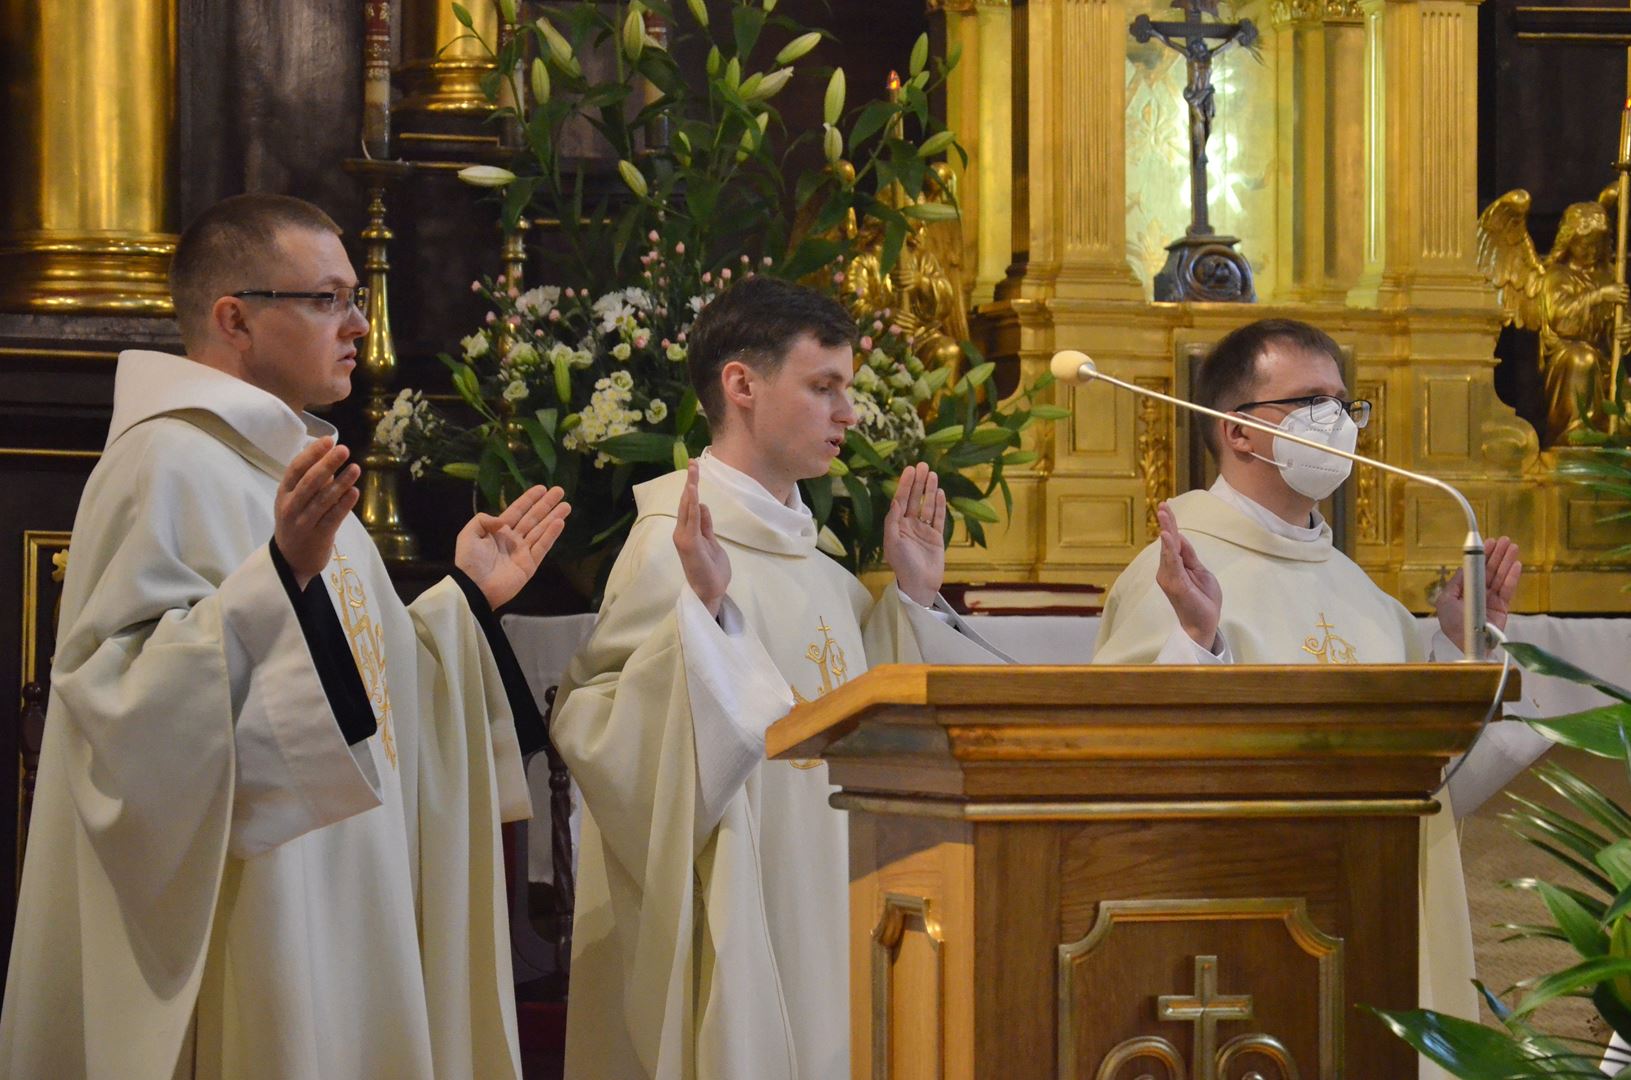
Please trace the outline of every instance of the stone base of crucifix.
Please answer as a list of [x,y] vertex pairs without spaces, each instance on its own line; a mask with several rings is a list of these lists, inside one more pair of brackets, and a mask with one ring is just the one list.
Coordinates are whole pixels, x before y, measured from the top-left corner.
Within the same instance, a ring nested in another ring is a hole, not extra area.
[[1159,301],[1199,301],[1251,303],[1256,300],[1250,263],[1234,248],[1238,241],[1236,237],[1211,235],[1187,235],[1167,246],[1168,256],[1166,263],[1154,279],[1154,300]]

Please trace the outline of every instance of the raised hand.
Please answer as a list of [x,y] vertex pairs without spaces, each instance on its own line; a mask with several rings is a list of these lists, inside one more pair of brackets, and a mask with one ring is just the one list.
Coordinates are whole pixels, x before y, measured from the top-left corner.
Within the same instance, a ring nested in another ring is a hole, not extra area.
[[1158,509],[1160,558],[1155,580],[1169,600],[1185,633],[1197,644],[1210,652],[1214,647],[1221,615],[1222,591],[1218,580],[1202,563],[1192,545],[1179,531],[1169,504],[1163,503]]
[[538,484],[521,495],[499,515],[476,514],[456,537],[455,565],[472,579],[494,609],[511,600],[530,579],[561,533],[571,509],[561,487],[546,489]]
[[[1486,598],[1486,617],[1489,624],[1501,630],[1505,629],[1522,568],[1518,545],[1508,537],[1502,536],[1486,544],[1485,580]],[[1459,647],[1465,648],[1465,624],[1462,604],[1465,592],[1464,572],[1459,569],[1440,591],[1435,604],[1442,632]]]
[[361,493],[354,487],[362,470],[355,464],[345,465],[350,451],[331,437],[324,437],[303,448],[292,460],[279,485],[274,502],[274,541],[302,590],[326,566],[332,555],[335,536],[347,513],[354,507]]
[[918,463],[903,472],[886,518],[883,531],[883,551],[886,561],[894,571],[900,590],[916,602],[926,607],[933,604],[944,578],[945,558],[944,528],[946,516],[946,494],[939,488],[937,475],[925,463]]
[[674,534],[674,542],[688,583],[712,617],[718,618],[731,578],[731,568],[728,554],[715,535],[710,510],[701,501],[699,493],[699,464],[694,460],[687,465],[687,478],[680,502]]

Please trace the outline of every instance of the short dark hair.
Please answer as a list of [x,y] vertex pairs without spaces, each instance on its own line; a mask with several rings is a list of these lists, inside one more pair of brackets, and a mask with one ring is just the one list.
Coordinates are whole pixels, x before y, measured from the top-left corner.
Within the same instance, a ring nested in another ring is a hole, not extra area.
[[[1340,347],[1328,334],[1307,323],[1288,319],[1264,319],[1236,328],[1217,342],[1199,368],[1191,397],[1195,403],[1219,411],[1230,412],[1249,400],[1257,384],[1257,360],[1271,344],[1284,343],[1298,348],[1328,354],[1341,368],[1342,358]],[[1204,441],[1215,460],[1221,460],[1221,448],[1218,442],[1220,421],[1209,420],[1202,427]]]
[[171,261],[169,280],[177,318],[184,341],[195,341],[216,300],[239,289],[265,287],[263,282],[252,280],[268,262],[277,258],[276,244],[279,233],[291,227],[341,235],[341,230],[329,215],[315,205],[295,197],[273,194],[243,194],[222,200],[200,213],[182,233]]
[[751,275],[715,297],[699,314],[688,336],[688,372],[704,414],[716,428],[724,418],[721,372],[726,364],[736,359],[768,375],[778,370],[796,341],[809,334],[824,348],[856,344],[857,321],[835,300],[810,288],[767,275]]

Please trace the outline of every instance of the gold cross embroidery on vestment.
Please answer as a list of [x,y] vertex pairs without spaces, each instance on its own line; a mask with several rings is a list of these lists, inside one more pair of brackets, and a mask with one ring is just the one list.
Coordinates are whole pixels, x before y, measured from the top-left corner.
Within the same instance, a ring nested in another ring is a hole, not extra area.
[[380,729],[381,745],[388,760],[393,767],[398,764],[392,728],[392,708],[388,690],[382,628],[373,621],[369,612],[365,590],[360,577],[348,564],[348,558],[335,549],[332,560],[337,566],[329,579],[340,601],[340,610],[350,648]]
[[[814,696],[819,699],[846,682],[848,672],[847,661],[843,649],[831,636],[831,628],[822,616],[818,616],[818,631],[822,636],[822,640],[807,647],[805,659],[816,665],[820,676],[821,689]],[[797,768],[812,769],[820,764],[819,760],[800,760],[790,762]],[[797,703],[804,704],[812,700],[802,695],[796,686],[789,686]]]
[[1331,632],[1334,628],[1327,620],[1325,613],[1321,611],[1317,629],[1323,632],[1323,636],[1311,635],[1306,638],[1302,646],[1303,651],[1315,657],[1317,662],[1328,664],[1355,664],[1359,662],[1353,645],[1345,639]]

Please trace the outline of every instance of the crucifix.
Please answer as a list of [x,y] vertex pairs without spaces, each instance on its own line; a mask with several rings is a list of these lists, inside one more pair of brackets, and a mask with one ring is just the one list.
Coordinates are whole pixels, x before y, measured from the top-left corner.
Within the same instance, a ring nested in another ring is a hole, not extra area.
[[1184,11],[1183,21],[1152,21],[1148,15],[1139,15],[1130,26],[1131,37],[1143,44],[1155,39],[1185,57],[1187,80],[1183,95],[1189,110],[1191,221],[1184,237],[1168,246],[1169,258],[1155,282],[1155,300],[1201,300],[1251,302],[1255,299],[1249,263],[1234,249],[1237,239],[1212,234],[1207,203],[1206,148],[1216,110],[1211,66],[1213,58],[1233,44],[1251,49],[1259,33],[1250,19],[1237,22],[1207,21],[1203,15],[1218,16],[1218,0],[1173,0],[1171,6]]

